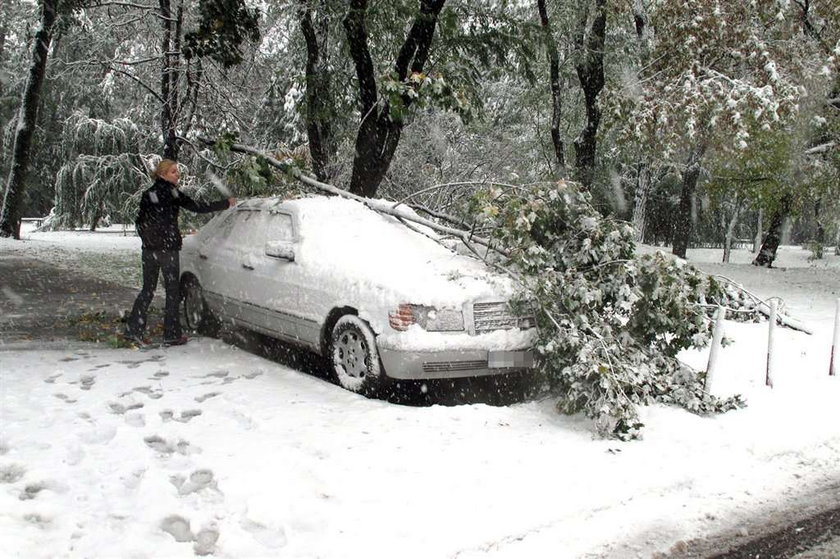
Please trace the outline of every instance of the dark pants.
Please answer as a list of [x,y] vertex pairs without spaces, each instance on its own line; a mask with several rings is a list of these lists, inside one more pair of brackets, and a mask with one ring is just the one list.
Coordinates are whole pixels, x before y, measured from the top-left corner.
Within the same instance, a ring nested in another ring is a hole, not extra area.
[[152,250],[142,249],[143,287],[136,299],[126,325],[126,335],[139,338],[143,336],[147,324],[147,310],[154,296],[157,285],[159,273],[162,272],[166,296],[164,322],[164,340],[174,340],[180,338],[182,334],[179,316],[180,293],[179,288],[180,265],[179,260],[179,250]]

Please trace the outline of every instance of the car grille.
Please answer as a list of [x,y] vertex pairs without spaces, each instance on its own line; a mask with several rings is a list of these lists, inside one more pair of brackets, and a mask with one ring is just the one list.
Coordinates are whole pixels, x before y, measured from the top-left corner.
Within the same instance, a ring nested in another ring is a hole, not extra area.
[[474,361],[463,361],[425,362],[423,364],[423,368],[424,372],[437,372],[460,371],[464,371],[485,369],[489,366],[486,360],[478,360]]
[[475,303],[473,307],[473,317],[476,334],[491,332],[497,330],[517,328],[523,326],[525,322],[533,323],[529,316],[519,316],[512,314],[509,306],[507,302],[487,302],[483,303]]

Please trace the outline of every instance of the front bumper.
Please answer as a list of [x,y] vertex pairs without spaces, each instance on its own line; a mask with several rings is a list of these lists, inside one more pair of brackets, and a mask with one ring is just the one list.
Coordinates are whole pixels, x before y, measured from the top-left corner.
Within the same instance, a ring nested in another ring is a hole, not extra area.
[[380,347],[380,356],[386,375],[396,379],[439,379],[473,377],[505,374],[533,368],[534,364],[533,351],[528,349],[512,351],[493,351],[473,349],[466,350],[420,351],[394,350]]

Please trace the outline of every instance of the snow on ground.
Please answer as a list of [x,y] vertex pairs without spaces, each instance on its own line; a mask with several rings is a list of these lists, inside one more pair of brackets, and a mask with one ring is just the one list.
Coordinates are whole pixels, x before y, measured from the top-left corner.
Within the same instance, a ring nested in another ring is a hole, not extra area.
[[[799,491],[829,483],[840,473],[840,380],[827,376],[835,302],[840,293],[840,258],[831,255],[814,267],[803,250],[784,246],[775,270],[753,268],[746,251],[734,251],[734,264],[716,264],[721,251],[688,251],[691,262],[740,282],[760,296],[783,296],[787,310],[814,330],[814,336],[786,329],[777,329],[774,389],[764,387],[767,324],[726,323],[726,335],[734,342],[722,350],[714,392],[743,394],[749,407],[706,419],[666,405],[643,409],[645,440],[626,443],[596,439],[588,419],[557,415],[550,400],[501,407],[483,405],[412,407],[365,399],[325,382],[212,339],[198,339],[183,347],[145,351],[115,350],[81,345],[71,350],[16,346],[0,351],[0,548],[11,557],[186,557],[213,552],[214,557],[365,558],[468,558],[647,557],[680,541],[740,526],[762,510],[777,508]],[[20,243],[0,239],[0,250],[18,250],[47,260],[53,254],[82,255],[85,234],[41,234]],[[689,364],[705,368],[707,350],[682,355]],[[137,251],[127,247],[101,249],[105,253]]]

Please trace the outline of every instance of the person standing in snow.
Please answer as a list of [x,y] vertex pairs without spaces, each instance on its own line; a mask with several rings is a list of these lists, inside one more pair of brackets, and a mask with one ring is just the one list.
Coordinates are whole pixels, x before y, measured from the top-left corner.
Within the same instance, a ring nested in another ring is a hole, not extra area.
[[127,321],[124,335],[126,339],[142,344],[149,343],[144,337],[148,307],[152,301],[159,277],[162,272],[165,290],[164,345],[184,345],[189,339],[182,334],[178,308],[180,301],[179,279],[180,273],[179,252],[182,246],[182,240],[178,225],[180,207],[199,214],[224,210],[235,205],[236,198],[221,199],[210,203],[196,202],[178,189],[180,174],[177,162],[164,158],[157,165],[152,175],[155,183],[142,193],[136,227],[142,242],[142,258],[143,286],[135,301]]

